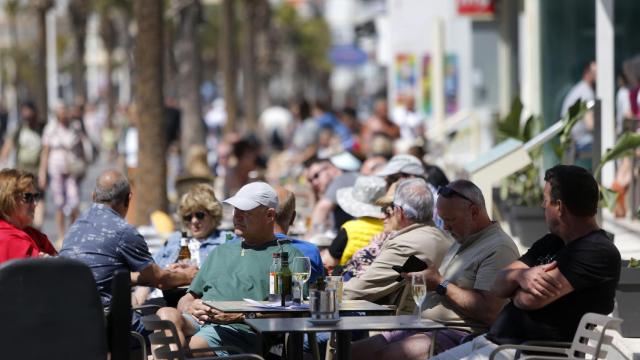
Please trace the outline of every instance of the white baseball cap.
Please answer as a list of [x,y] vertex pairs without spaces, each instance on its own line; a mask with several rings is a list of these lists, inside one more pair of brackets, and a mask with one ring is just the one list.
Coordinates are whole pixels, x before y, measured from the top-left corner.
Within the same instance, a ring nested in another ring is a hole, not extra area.
[[268,184],[264,182],[253,182],[243,186],[234,196],[223,201],[243,211],[249,211],[261,205],[271,208],[277,208],[278,204],[278,199],[275,190]]

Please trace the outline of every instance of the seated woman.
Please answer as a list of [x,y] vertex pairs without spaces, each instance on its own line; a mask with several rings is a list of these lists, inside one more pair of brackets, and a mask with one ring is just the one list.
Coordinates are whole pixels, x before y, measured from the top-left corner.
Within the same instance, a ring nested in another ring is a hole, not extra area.
[[58,253],[48,239],[46,235],[32,227],[36,205],[42,195],[36,190],[35,175],[24,171],[13,169],[2,169],[0,173],[0,263],[13,259],[53,255]]
[[[191,255],[191,266],[199,267],[214,248],[233,237],[233,233],[218,230],[222,215],[222,204],[215,198],[213,187],[207,184],[198,184],[191,188],[182,198],[178,210],[178,214],[183,221],[184,227],[191,236],[188,241],[188,245]],[[154,257],[155,262],[161,267],[186,266],[182,264],[176,264],[180,250],[181,231],[171,234],[164,246]],[[150,288],[139,287],[135,293],[135,301],[139,304],[144,303]]]

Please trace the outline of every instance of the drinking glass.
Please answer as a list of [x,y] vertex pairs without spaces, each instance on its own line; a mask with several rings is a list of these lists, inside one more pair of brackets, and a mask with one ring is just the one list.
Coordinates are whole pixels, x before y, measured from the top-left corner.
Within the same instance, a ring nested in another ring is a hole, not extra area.
[[300,302],[303,303],[304,301],[304,285],[308,280],[310,276],[311,272],[311,263],[309,257],[296,257],[292,263],[293,275],[293,279],[297,282],[300,293]]
[[417,321],[421,321],[422,304],[426,296],[427,292],[426,284],[422,273],[416,273],[412,275],[412,295],[415,302],[418,310],[417,315]]

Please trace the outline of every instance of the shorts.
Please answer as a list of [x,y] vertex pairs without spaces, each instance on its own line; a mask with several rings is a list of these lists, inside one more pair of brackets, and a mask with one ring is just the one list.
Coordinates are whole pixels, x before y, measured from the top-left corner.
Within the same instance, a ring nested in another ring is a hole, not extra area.
[[[190,314],[182,313],[183,318],[193,326],[196,333],[192,336],[197,336],[205,340],[210,347],[223,346],[235,346],[246,352],[258,354],[261,354],[260,340],[257,334],[252,331],[248,325],[242,324],[233,324],[227,325],[208,323],[202,325]],[[226,352],[215,352],[219,355],[227,355]]]
[[77,179],[69,175],[55,174],[57,175],[51,175],[50,180],[50,187],[52,192],[54,204],[58,210],[71,211],[75,209],[79,206],[79,189]]

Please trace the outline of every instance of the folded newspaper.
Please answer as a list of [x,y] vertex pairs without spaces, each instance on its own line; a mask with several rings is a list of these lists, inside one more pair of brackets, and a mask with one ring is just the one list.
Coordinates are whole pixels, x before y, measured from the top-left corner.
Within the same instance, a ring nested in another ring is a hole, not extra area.
[[[273,308],[282,309],[281,302],[278,301],[274,302],[260,302],[252,299],[244,298],[243,300],[249,304],[256,307],[267,308]],[[286,301],[284,309],[308,309],[310,305],[306,304],[301,304],[295,303],[291,301]]]

